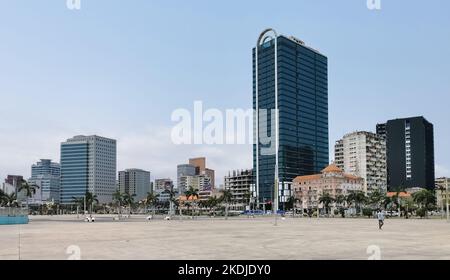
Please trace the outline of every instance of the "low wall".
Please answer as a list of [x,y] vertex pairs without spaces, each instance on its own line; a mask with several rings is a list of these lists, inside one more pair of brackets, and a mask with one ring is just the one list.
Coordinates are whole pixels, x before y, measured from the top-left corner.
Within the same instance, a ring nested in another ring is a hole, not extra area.
[[5,225],[22,224],[28,224],[29,220],[28,216],[24,216],[26,215],[22,216],[0,216],[0,225]]

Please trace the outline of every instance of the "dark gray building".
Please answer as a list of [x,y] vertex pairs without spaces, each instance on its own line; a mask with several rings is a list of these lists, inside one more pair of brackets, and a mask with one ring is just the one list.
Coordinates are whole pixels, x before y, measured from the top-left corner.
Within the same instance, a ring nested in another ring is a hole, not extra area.
[[268,29],[261,34],[253,51],[253,107],[256,112],[254,131],[253,164],[257,197],[260,202],[278,203],[277,197],[282,193],[275,192],[276,183],[283,188],[298,176],[318,173],[329,164],[328,117],[328,90],[327,57],[298,39],[277,34],[274,30]]
[[411,118],[397,119],[388,121],[385,126],[385,132],[381,125],[377,125],[377,132],[381,135],[385,133],[387,148],[388,189],[392,191],[401,188],[408,188],[417,187],[430,189],[434,189],[435,172],[434,159],[434,126],[423,117],[413,117]]

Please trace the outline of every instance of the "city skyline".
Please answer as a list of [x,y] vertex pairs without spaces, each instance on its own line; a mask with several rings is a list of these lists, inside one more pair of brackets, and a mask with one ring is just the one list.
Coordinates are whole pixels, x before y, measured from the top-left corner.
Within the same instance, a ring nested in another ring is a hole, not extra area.
[[[100,135],[118,140],[118,170],[134,167],[152,171],[153,178],[176,177],[176,165],[187,157],[206,156],[210,166],[216,170],[218,185],[229,170],[252,168],[252,145],[198,146],[174,146],[169,141],[171,127],[170,113],[177,108],[192,108],[194,100],[203,100],[207,108],[251,108],[251,62],[249,55],[259,33],[267,27],[273,27],[287,35],[293,34],[326,54],[330,60],[329,70],[330,124],[330,147],[345,134],[359,130],[374,131],[374,125],[391,119],[423,116],[435,125],[436,177],[450,176],[450,148],[446,143],[450,133],[445,114],[450,86],[446,80],[445,65],[450,64],[450,56],[444,51],[450,47],[449,30],[445,29],[450,23],[444,11],[450,4],[441,0],[422,5],[415,1],[398,1],[384,4],[382,10],[376,12],[366,9],[365,1],[348,3],[290,2],[289,11],[280,8],[273,11],[265,4],[256,8],[247,3],[239,4],[240,9],[234,9],[229,4],[200,1],[196,3],[178,3],[175,10],[169,3],[141,2],[126,4],[84,1],[80,11],[70,11],[61,3],[11,3],[0,11],[1,26],[15,26],[11,29],[1,28],[0,33],[7,43],[0,47],[0,59],[5,62],[0,69],[0,101],[5,105],[0,112],[0,129],[5,137],[0,137],[0,178],[12,173],[30,178],[29,165],[45,157],[59,162],[59,144],[72,135]],[[194,29],[209,39],[203,44],[188,44]],[[164,31],[147,28],[161,21],[166,25]],[[401,13],[405,25],[391,25]],[[345,18],[349,15],[360,21],[359,25]],[[134,15],[134,19],[124,15],[124,11]],[[205,26],[201,19],[209,21],[209,26]],[[409,43],[419,41],[427,44]]]

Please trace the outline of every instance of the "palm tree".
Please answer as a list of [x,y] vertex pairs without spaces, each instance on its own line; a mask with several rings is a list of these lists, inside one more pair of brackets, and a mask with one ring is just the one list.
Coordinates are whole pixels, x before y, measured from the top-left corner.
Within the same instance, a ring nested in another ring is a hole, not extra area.
[[389,205],[393,202],[392,201],[391,197],[390,197],[386,195],[383,199],[381,203],[383,207],[383,208],[387,210]]
[[121,208],[123,204],[123,194],[119,191],[121,190],[115,190],[117,191],[112,194],[112,198],[114,203],[118,208],[117,207],[118,211],[117,209],[119,220],[121,216]]
[[6,204],[6,195],[7,195],[4,191],[0,189],[0,206],[4,206],[2,205]]
[[253,208],[251,206],[252,202],[251,200],[252,196],[250,192],[250,190],[249,192],[248,190],[244,192],[243,196],[244,204],[247,204],[247,202],[250,210]]
[[[198,196],[198,191],[191,186],[185,193],[186,199],[188,203],[190,198],[191,199],[192,198],[193,200],[198,199],[199,195]],[[193,210],[191,213],[193,219]],[[189,202],[188,205],[188,211],[189,209]]]
[[151,205],[153,208],[153,216],[155,216],[155,205],[158,200],[158,198],[159,196],[152,193],[153,192],[148,192],[147,195],[146,199],[144,201],[145,206],[147,207]]
[[369,196],[369,201],[372,206],[377,209],[381,208],[381,206],[380,204],[382,203],[384,196],[384,194],[379,190],[375,190],[371,192]]
[[421,191],[414,193],[413,196],[414,202],[416,202],[421,208],[425,210],[425,215],[427,218],[427,212],[435,206],[436,200],[435,194],[431,191],[427,190],[421,190]]
[[23,178],[18,189],[18,192],[25,191],[26,198],[26,204],[28,210],[28,199],[32,197],[36,192],[36,190],[40,187],[35,184],[30,184],[25,180]]
[[354,204],[358,213],[358,209],[359,211],[362,215],[362,209],[361,205],[367,201],[367,198],[364,192],[362,191],[350,191],[347,197],[347,202],[350,204]]
[[201,216],[201,214],[203,209],[206,208],[206,210],[208,206],[208,202],[203,200],[202,200],[197,203],[199,210]]
[[98,198],[97,200],[97,195],[94,194],[88,191],[87,191],[85,195],[85,201],[87,206],[89,206],[89,213],[92,214],[94,202],[96,204],[100,203],[99,202]]
[[77,206],[77,216],[78,214],[78,207],[83,208],[84,204],[84,197],[72,197],[72,203]]
[[18,201],[17,200],[17,195],[14,193],[8,194],[3,192],[2,196],[3,206],[10,207],[18,207],[19,205]]
[[333,197],[327,192],[323,192],[321,196],[319,198],[319,203],[322,203],[324,205],[326,212],[327,216],[329,212],[329,205],[335,201]]
[[226,189],[222,191],[222,197],[221,199],[224,203],[225,201],[225,219],[228,219],[228,211],[229,205],[232,200],[233,196],[231,190],[227,189]]
[[175,198],[176,196],[176,192],[171,189],[166,189],[164,192],[164,193],[169,194],[169,215],[170,217],[173,213],[173,207],[175,203],[176,205],[176,200]]
[[341,213],[342,218],[345,218],[344,203],[345,205],[346,199],[347,199],[345,195],[341,194],[338,194],[335,199],[335,203],[339,210],[340,215]]
[[219,202],[217,198],[213,196],[209,197],[207,201],[207,205],[209,208],[210,212],[212,212],[215,207],[216,207]]
[[123,193],[123,200],[124,204],[129,206],[129,213],[131,216],[132,210],[132,206],[134,203],[134,199],[136,195],[134,194],[125,193],[124,195]]

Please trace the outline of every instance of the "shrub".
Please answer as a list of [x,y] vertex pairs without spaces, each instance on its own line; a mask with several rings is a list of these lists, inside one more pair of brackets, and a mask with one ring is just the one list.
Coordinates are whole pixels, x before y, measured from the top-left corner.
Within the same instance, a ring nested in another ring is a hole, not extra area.
[[363,216],[368,216],[366,217],[371,218],[373,215],[373,209],[369,208],[364,208],[362,212],[363,212]]
[[416,211],[416,215],[422,218],[426,216],[426,214],[427,210],[424,208],[420,208]]
[[339,214],[340,213],[342,218],[345,218],[345,210],[342,206],[339,210]]

